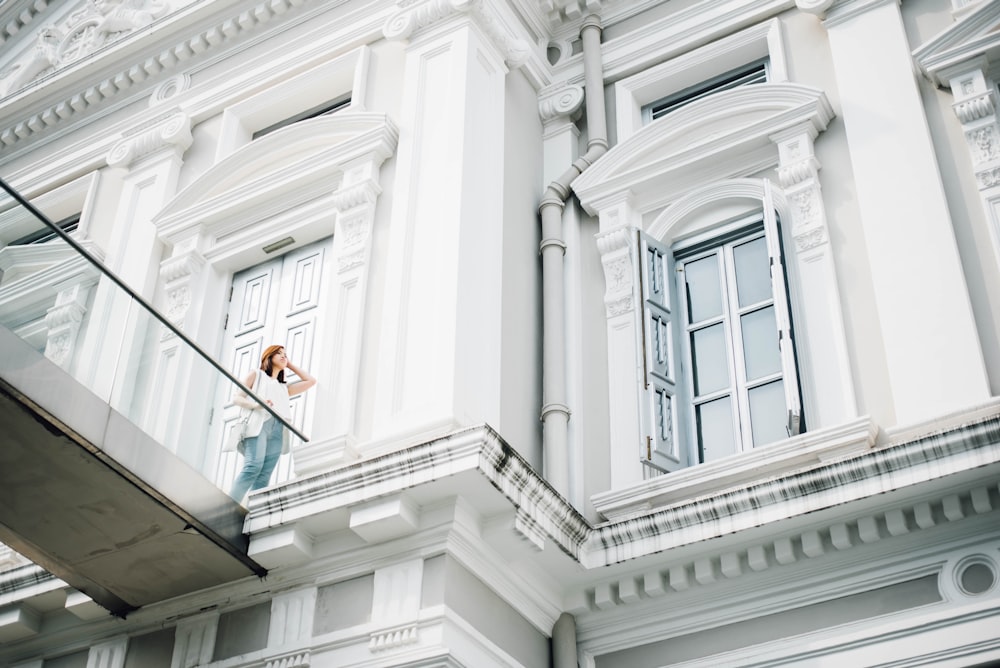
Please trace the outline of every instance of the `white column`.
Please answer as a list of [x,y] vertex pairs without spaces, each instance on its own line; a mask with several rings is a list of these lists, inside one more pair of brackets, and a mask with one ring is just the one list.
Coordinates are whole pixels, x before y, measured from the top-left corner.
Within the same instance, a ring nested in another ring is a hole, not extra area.
[[[121,194],[113,227],[107,261],[109,268],[134,290],[149,301],[154,297],[158,266],[162,250],[152,218],[175,193],[183,154],[192,141],[190,117],[176,110],[162,116],[159,123],[124,131],[123,137],[109,152],[107,160],[109,167],[128,171],[122,178]],[[96,393],[111,397],[111,405],[118,408],[135,393],[135,379],[128,378],[139,363],[140,341],[144,337],[146,318],[137,327],[134,316],[129,320],[131,307],[122,290],[103,280],[95,295],[90,325],[81,352],[92,363],[83,377],[92,377]],[[107,369],[118,369],[118,374],[108,374]]]
[[829,36],[873,286],[897,423],[912,423],[988,399],[989,393],[982,353],[927,122],[917,86],[899,9],[895,1],[867,2],[853,0],[834,5],[824,22]]
[[399,145],[397,161],[377,369],[374,436],[389,441],[424,438],[468,424],[500,422],[501,261],[503,210],[505,59],[512,57],[511,42],[498,33],[498,22],[483,17],[488,8],[478,2],[450,3],[431,0],[421,3],[404,2],[383,30],[389,39],[407,39]]
[[857,416],[855,394],[846,343],[839,290],[818,174],[820,164],[813,152],[814,130],[810,124],[807,128],[795,128],[772,137],[779,150],[778,176],[792,214],[782,235],[794,243],[785,245],[788,269],[793,276],[798,294],[810,297],[793,301],[796,345],[799,349],[805,416],[810,430],[840,424]]
[[330,377],[322,382],[317,403],[326,407],[317,413],[314,425],[315,434],[310,442],[295,445],[293,461],[296,475],[301,476],[328,469],[340,462],[356,459],[360,454],[355,447],[358,441],[355,422],[358,396],[362,390],[360,374],[365,338],[364,321],[376,204],[381,188],[378,183],[380,164],[387,154],[368,156],[345,167],[340,189],[334,194],[333,207],[337,210],[336,229],[333,241],[334,269],[333,289],[329,306],[333,325]]
[[610,489],[619,489],[644,478],[640,462],[642,435],[640,430],[642,422],[642,344],[640,295],[637,280],[639,259],[635,257],[637,232],[641,227],[641,217],[633,204],[631,192],[625,191],[610,201],[594,204],[599,211],[601,233],[596,237],[604,271],[606,289],[604,299],[607,322],[609,428],[613,437],[610,446]]

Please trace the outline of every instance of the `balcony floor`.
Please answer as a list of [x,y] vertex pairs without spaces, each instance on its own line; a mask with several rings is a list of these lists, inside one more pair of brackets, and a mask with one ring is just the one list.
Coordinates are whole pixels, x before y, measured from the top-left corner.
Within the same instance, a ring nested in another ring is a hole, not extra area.
[[242,533],[245,510],[174,454],[126,420],[76,380],[6,329],[0,326],[0,422],[3,426],[3,445],[0,449],[0,540],[119,616],[139,607],[248,576],[265,574],[265,570],[246,555],[247,539]]

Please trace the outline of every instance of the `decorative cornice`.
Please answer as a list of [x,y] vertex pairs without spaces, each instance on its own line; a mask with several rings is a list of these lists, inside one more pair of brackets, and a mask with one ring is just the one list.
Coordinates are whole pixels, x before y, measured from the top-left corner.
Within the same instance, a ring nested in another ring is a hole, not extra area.
[[[158,54],[138,56],[119,66],[116,72],[103,78],[82,90],[53,103],[14,124],[0,130],[0,150],[56,125],[73,116],[101,105],[136,85],[174,69],[178,64],[225,45],[309,0],[263,0],[252,7],[161,50]],[[51,75],[44,77],[46,91],[58,84],[58,79],[89,69],[94,69],[92,56],[62,66]],[[134,31],[127,36],[114,42],[112,53],[102,56],[104,60],[111,59],[114,52],[124,52],[148,35],[148,31]],[[4,98],[4,104],[9,108],[18,102],[38,95],[41,82],[35,82]]]
[[949,77],[957,74],[956,70],[966,66],[974,66],[975,61],[984,60],[987,53],[1000,45],[1000,34],[996,30],[1000,17],[1000,3],[992,2],[982,2],[979,7],[959,19],[943,31],[915,49],[912,54],[916,64],[933,82],[940,86],[950,86]]
[[[479,471],[511,504],[532,519],[531,534],[541,533],[586,569],[610,566],[823,510],[842,509],[824,530],[828,537],[806,537],[807,554],[828,543],[842,550],[858,543],[844,538],[845,526],[854,526],[864,543],[886,536],[930,526],[939,514],[927,509],[928,504],[955,502],[922,498],[902,521],[895,510],[890,518],[850,516],[850,504],[884,492],[910,490],[948,475],[982,471],[984,466],[1000,464],[1000,416],[995,413],[985,419],[906,442],[875,449],[847,450],[840,434],[834,430],[824,434],[832,440],[831,460],[822,454],[823,433],[815,436],[820,442],[811,454],[816,464],[802,468],[757,468],[750,480],[642,511],[622,515],[596,527],[589,523],[488,426],[469,428],[445,437],[307,478],[290,481],[281,487],[252,496],[245,530],[252,535],[311,516],[319,507],[330,511],[470,471]],[[746,563],[790,563],[794,550],[784,541],[762,561],[760,555],[746,557]],[[710,581],[710,577],[695,575],[695,581]]]
[[26,27],[47,10],[49,6],[48,0],[8,0],[9,7],[4,7],[3,14],[13,14],[13,18],[5,23],[0,30],[0,45],[4,44],[18,33],[23,31]]
[[495,46],[508,66],[516,68],[526,61],[530,53],[530,47],[526,42],[510,33],[497,18],[493,9],[486,0],[397,0],[398,10],[387,20],[383,29],[384,36],[390,40],[409,40],[419,32],[435,26],[450,18],[464,15],[473,19]]

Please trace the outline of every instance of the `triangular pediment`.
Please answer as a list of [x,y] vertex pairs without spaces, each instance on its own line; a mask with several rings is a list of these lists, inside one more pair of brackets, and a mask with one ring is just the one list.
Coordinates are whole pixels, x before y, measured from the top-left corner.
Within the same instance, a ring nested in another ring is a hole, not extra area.
[[825,129],[834,114],[824,93],[817,89],[790,83],[764,83],[722,92],[695,102],[652,122],[610,150],[573,183],[573,188],[587,210],[594,214],[601,208],[600,201],[626,191],[630,192],[640,210],[648,210],[662,204],[664,200],[710,178],[726,178],[777,164],[777,149],[772,138],[778,133],[796,128],[804,128],[814,135]]
[[154,219],[161,237],[170,242],[185,235],[191,227],[200,227],[213,236],[220,236],[261,222],[279,213],[332,194],[340,187],[345,167],[368,160],[376,166],[395,152],[397,132],[385,114],[342,112],[295,123],[249,143],[212,167],[176,196]]
[[926,42],[913,52],[913,56],[919,67],[933,80],[940,85],[948,85],[948,76],[942,76],[943,72],[970,60],[984,56],[1000,61],[1000,2],[986,0],[979,7],[958,20],[951,26]]

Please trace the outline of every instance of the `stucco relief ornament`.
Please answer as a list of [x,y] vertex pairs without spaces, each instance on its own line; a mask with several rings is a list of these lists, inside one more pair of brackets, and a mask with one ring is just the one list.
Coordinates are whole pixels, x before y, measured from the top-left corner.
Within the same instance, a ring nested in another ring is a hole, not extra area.
[[140,28],[144,27],[170,11],[170,3],[162,0],[90,0],[80,9],[74,12],[60,25],[50,25],[40,31],[34,50],[0,75],[0,81],[4,81],[3,91],[4,95],[13,93],[46,74],[66,66],[108,44]]
[[979,158],[978,162],[986,162],[1000,157],[1000,145],[998,145],[996,131],[993,126],[987,126],[972,131],[967,134],[970,142],[978,153]]

